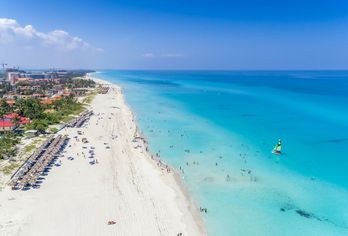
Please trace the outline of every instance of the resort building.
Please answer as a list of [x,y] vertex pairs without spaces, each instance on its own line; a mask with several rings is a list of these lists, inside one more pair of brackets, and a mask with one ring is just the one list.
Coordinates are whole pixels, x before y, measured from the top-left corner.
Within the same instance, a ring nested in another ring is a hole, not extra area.
[[25,117],[23,117],[16,113],[9,113],[5,115],[0,119],[0,132],[7,132],[15,130],[19,125],[25,125],[30,123],[30,119]]
[[0,118],[0,132],[6,132],[13,131],[15,129],[15,125],[12,121],[2,120]]
[[16,123],[15,121],[16,119],[18,120],[17,124],[23,125],[28,124],[30,123],[30,119],[27,118],[19,115],[20,114],[14,113],[9,113],[5,115],[2,118],[3,121],[10,121]]

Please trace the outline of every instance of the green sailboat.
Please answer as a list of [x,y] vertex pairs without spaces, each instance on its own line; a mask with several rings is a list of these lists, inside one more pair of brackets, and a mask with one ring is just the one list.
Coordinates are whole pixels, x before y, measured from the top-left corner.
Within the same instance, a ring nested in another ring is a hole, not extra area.
[[273,150],[272,151],[273,154],[280,155],[283,153],[281,151],[282,147],[282,143],[281,139],[279,139],[277,144],[275,146]]

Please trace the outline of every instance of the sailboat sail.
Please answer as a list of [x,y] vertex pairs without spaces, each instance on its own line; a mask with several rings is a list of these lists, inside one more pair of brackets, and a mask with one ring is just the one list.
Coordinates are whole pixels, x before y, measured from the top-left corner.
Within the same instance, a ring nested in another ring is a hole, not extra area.
[[274,149],[276,151],[280,152],[281,150],[281,145],[276,145]]
[[281,144],[281,140],[279,139],[278,143],[276,145],[273,150],[273,153],[276,154],[281,154],[282,145]]

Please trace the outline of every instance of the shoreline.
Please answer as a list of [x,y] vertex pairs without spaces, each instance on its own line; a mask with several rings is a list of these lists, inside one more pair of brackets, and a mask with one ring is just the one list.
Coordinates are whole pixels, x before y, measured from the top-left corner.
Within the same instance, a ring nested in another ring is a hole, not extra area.
[[[13,191],[7,185],[0,193],[0,235],[63,235],[179,235],[207,235],[203,220],[183,184],[180,175],[172,169],[168,172],[165,164],[158,166],[157,162],[151,159],[151,155],[146,145],[147,141],[143,138],[135,140],[134,137],[142,137],[140,130],[135,121],[135,115],[126,102],[120,86],[91,77],[96,81],[109,86],[111,90],[106,94],[97,94],[87,109],[93,110],[95,114],[89,120],[86,125],[80,128],[65,128],[57,133],[69,136],[70,140],[68,145],[59,158],[59,162],[52,166],[48,174],[40,184],[39,188]],[[80,142],[83,137],[88,139],[88,144]],[[115,225],[108,225],[109,221],[115,221]]]
[[[170,169],[171,171],[172,178],[174,182],[171,187],[177,187],[179,192],[183,195],[186,204],[181,204],[181,209],[187,209],[192,216],[199,229],[203,235],[207,235],[203,219],[199,212],[197,205],[193,200],[187,188],[183,182],[181,174],[175,169],[166,164],[159,156],[157,160],[153,158],[154,156],[148,148],[148,140],[141,130],[139,126],[136,121],[136,116],[130,106],[126,101],[123,91],[122,87],[116,84],[88,75],[90,79],[93,79],[97,83],[99,83],[118,87],[120,89],[123,101],[126,107],[131,111],[132,117],[132,121],[136,127],[136,135],[142,138],[143,142],[142,142],[145,148],[145,152],[150,163],[154,165],[156,161],[159,161]],[[163,166],[159,168],[163,170]],[[153,167],[158,168],[156,165]]]

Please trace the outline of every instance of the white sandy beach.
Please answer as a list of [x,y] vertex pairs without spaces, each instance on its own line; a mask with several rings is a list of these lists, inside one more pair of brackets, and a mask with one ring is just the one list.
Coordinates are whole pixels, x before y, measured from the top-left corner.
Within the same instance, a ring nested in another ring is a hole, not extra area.
[[[128,235],[132,236],[143,235],[171,235],[175,236],[180,232],[184,235],[206,235],[201,218],[197,210],[187,197],[176,180],[177,176],[173,172],[167,173],[166,169],[161,169],[145,150],[144,141],[132,142],[137,128],[131,111],[127,106],[119,87],[112,85],[108,94],[97,94],[91,105],[94,114],[84,128],[68,128],[59,132],[63,134],[68,134],[70,138],[68,146],[65,150],[64,157],[60,157],[62,165],[53,167],[39,189],[31,189],[27,191],[12,191],[8,186],[0,192],[0,235],[23,235],[27,236],[50,235]],[[95,157],[99,162],[93,165],[89,164],[89,149],[94,146]],[[84,144],[80,141],[84,136],[90,143]],[[117,223],[111,226],[106,223],[111,219]],[[83,135],[77,135],[78,130],[82,131]],[[70,155],[75,160],[67,160]],[[78,136],[78,141],[73,137]]]

